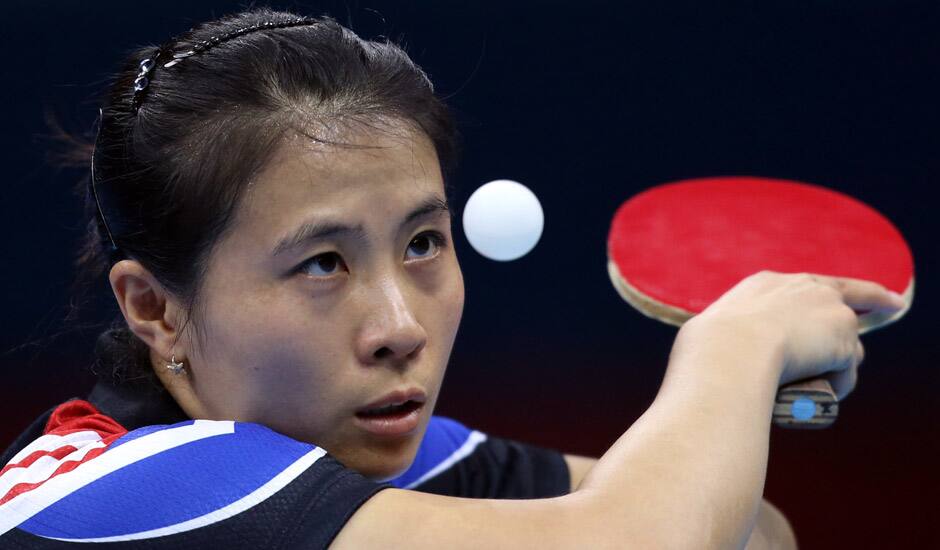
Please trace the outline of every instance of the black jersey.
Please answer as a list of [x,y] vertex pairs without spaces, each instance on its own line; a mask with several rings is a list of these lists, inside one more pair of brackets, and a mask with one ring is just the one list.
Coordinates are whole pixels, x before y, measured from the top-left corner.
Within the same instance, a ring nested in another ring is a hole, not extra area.
[[389,486],[455,496],[497,498],[534,498],[561,495],[569,490],[569,472],[560,453],[485,435],[447,418],[432,417],[412,466],[399,477],[384,484],[372,481],[345,467],[316,445],[300,442],[256,424],[226,421],[179,419],[180,410],[166,405],[161,415],[173,423],[154,424],[141,421],[161,416],[152,401],[137,401],[100,385],[89,400],[70,400],[47,413],[4,454],[0,474],[0,548],[59,548],[96,543],[120,548],[321,548],[327,546],[359,506],[375,493]]

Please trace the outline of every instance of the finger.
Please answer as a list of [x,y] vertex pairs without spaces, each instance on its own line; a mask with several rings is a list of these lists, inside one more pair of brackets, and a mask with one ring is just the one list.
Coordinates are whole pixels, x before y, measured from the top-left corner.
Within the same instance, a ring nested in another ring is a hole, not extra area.
[[858,369],[864,358],[864,348],[860,340],[856,340],[855,347],[849,368],[843,370],[830,372],[825,375],[837,396],[840,401],[854,390],[858,379]]
[[906,300],[901,295],[888,290],[883,286],[875,282],[858,279],[842,277],[836,277],[813,274],[813,278],[819,282],[831,286],[842,293],[844,302],[855,311],[888,310],[899,310],[907,306]]
[[838,400],[842,400],[853,391],[856,385],[858,375],[856,366],[839,371],[831,372],[826,375],[826,378],[829,382],[837,396]]

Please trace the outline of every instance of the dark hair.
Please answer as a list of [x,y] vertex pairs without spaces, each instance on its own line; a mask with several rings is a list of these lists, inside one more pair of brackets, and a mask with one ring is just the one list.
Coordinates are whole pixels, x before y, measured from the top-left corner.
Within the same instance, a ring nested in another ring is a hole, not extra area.
[[[103,104],[95,147],[93,182],[84,188],[88,226],[77,262],[82,282],[98,279],[118,260],[125,257],[137,260],[186,306],[187,322],[198,318],[199,292],[211,251],[228,227],[248,180],[263,167],[282,138],[292,131],[323,142],[316,129],[362,124],[387,130],[402,122],[429,136],[446,174],[455,160],[456,135],[451,116],[424,72],[399,47],[387,41],[365,41],[327,16],[296,23],[296,14],[255,8],[200,25],[180,37],[158,47],[142,47],[131,53],[114,79]],[[100,336],[96,349],[98,374],[117,382],[143,379],[154,380],[147,346],[130,332],[120,315],[109,330]],[[144,91],[140,87],[141,63],[151,58]],[[102,367],[102,355],[113,358]],[[164,66],[182,55],[181,61]]]

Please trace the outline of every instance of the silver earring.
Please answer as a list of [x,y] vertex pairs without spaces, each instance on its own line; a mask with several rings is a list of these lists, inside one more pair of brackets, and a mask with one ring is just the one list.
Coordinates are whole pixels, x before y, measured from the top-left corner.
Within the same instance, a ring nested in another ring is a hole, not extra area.
[[175,355],[173,355],[170,362],[166,364],[166,368],[172,371],[176,375],[178,375],[184,371],[185,366],[183,361],[177,362],[175,359]]

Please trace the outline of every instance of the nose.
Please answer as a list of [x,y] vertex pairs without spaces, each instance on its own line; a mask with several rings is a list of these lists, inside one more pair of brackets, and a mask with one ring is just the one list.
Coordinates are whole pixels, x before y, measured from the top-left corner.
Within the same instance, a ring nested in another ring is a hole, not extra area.
[[401,366],[416,357],[426,344],[428,335],[419,323],[410,307],[402,290],[394,280],[390,278],[382,281],[366,298],[367,317],[358,352],[363,363],[373,365],[390,362],[396,366]]

